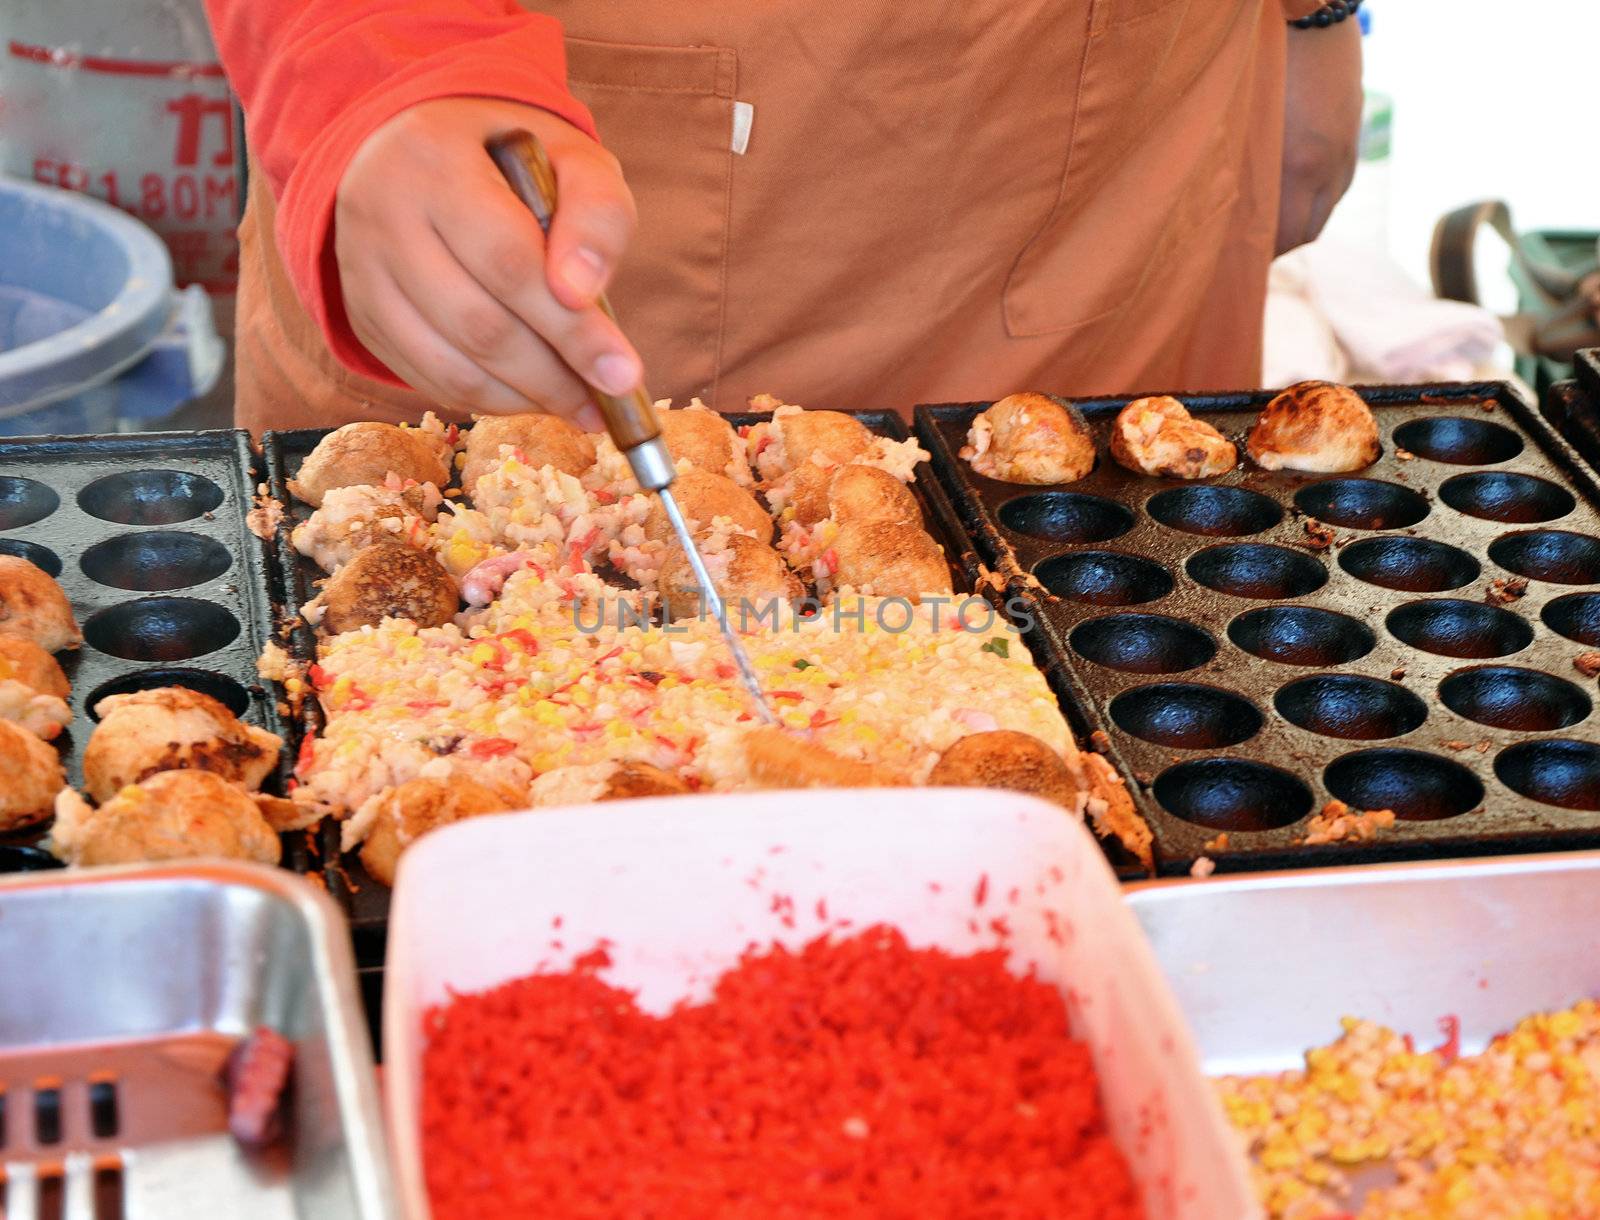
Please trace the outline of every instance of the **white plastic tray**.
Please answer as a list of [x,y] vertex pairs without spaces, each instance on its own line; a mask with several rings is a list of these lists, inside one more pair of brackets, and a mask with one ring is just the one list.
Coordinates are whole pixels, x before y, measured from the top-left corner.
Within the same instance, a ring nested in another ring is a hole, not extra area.
[[[395,890],[385,994],[387,1117],[407,1217],[428,1220],[417,1127],[422,1013],[454,991],[476,991],[543,969],[560,970],[603,937],[613,942],[607,981],[638,991],[641,1005],[658,1013],[687,997],[699,998],[750,942],[799,945],[847,918],[856,930],[880,921],[895,924],[913,944],[966,952],[998,943],[988,921],[1004,915],[1015,969],[1030,966],[1064,989],[1073,1031],[1092,1047],[1113,1135],[1129,1159],[1151,1220],[1220,1220],[1257,1215],[1240,1153],[1199,1066],[1172,997],[1093,837],[1054,807],[1016,794],[935,788],[913,792],[841,791],[669,798],[477,819],[432,834],[405,856]],[[779,894],[790,897],[791,927],[772,906]]]

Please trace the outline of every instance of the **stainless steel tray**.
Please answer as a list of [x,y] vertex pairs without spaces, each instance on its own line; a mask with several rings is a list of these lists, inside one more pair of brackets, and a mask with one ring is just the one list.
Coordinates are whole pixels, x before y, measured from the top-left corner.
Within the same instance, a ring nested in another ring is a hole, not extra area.
[[[0,879],[0,1158],[5,1220],[122,1216],[129,1220],[290,1220],[379,1220],[396,1214],[347,933],[328,897],[283,871],[219,863],[26,874]],[[293,1040],[296,1051],[285,1140],[264,1154],[245,1153],[227,1132],[226,1103],[216,1074],[236,1040],[261,1023]]]
[[1259,1073],[1299,1066],[1306,1050],[1336,1039],[1343,1014],[1368,1018],[1414,1036],[1419,1046],[1437,1044],[1442,1017],[1459,1019],[1462,1052],[1471,1053],[1530,1013],[1567,1007],[1583,998],[1600,996],[1600,962],[1595,929],[1600,928],[1600,852],[1269,873],[1196,881],[1151,882],[1128,888],[1128,901],[1143,926],[1189,1024],[1207,1074]]

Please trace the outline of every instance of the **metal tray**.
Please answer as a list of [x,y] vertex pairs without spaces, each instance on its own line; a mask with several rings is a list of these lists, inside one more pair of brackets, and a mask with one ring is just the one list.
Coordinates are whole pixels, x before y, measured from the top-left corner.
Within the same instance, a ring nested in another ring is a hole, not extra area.
[[[243,718],[288,738],[290,729],[257,674],[255,661],[273,630],[273,568],[265,546],[245,525],[257,480],[248,432],[222,431],[0,439],[0,552],[30,559],[59,580],[85,633],[84,647],[59,657],[72,686],[73,721],[57,741],[72,784],[81,784],[81,757],[94,725],[90,709],[104,695],[166,685],[183,685],[216,697]],[[37,829],[1,837],[0,872],[47,862],[31,845],[45,834]],[[308,868],[304,835],[284,836],[284,866],[303,872]],[[277,782],[288,778],[290,750]]]
[[[1141,478],[1103,456],[1094,472],[1068,488],[1024,487],[981,478],[957,454],[971,420],[987,403],[918,407],[916,430],[985,559],[1016,579],[1029,572],[1061,596],[1030,595],[1036,653],[1056,665],[1109,744],[1155,834],[1161,872],[1185,871],[1203,854],[1223,869],[1540,850],[1600,844],[1600,753],[1593,710],[1595,683],[1574,669],[1573,658],[1600,642],[1600,483],[1518,392],[1502,382],[1458,385],[1365,387],[1385,449],[1377,464],[1351,476],[1303,476],[1242,465],[1220,479],[1194,484]],[[1372,842],[1303,846],[1304,818],[1334,797],[1362,809],[1394,809],[1400,820]],[[1241,441],[1268,392],[1186,397],[1189,407]],[[1489,582],[1531,576],[1525,596],[1504,607],[1487,604]],[[1100,436],[1125,399],[1079,402]],[[1319,551],[1306,523],[1314,517],[1334,527],[1335,544]]]
[[1526,1016],[1600,995],[1600,957],[1585,930],[1600,922],[1600,852],[1577,852],[1558,855],[1310,870],[1211,879],[1149,882],[1125,891],[1182,1008],[1208,1074],[1266,1073],[1302,1066],[1304,1051],[1337,1039],[1342,1016],[1366,1017],[1413,1036],[1420,1047],[1437,1043],[1441,1018],[1458,1017],[1463,1052],[1472,1053]]
[[[141,866],[0,879],[0,978],[28,980],[0,1005],[0,1175],[5,1183],[3,1214],[12,1220],[125,1216],[132,1220],[206,1218],[378,1220],[398,1214],[379,1122],[371,1059],[357,1004],[349,946],[332,903],[311,887],[275,869],[223,863],[191,866]],[[297,1047],[285,1141],[264,1153],[245,1153],[226,1131],[226,1101],[216,1071],[236,1041],[260,1023],[280,1031]]]
[[[310,508],[289,496],[286,484],[315,445],[328,433],[324,430],[268,431],[263,438],[263,452],[269,492],[285,505],[285,517],[276,548],[284,578],[285,617],[299,623],[293,638],[293,650],[302,660],[315,660],[315,636],[299,617],[299,610],[314,593],[313,582],[322,577],[319,569],[290,546],[289,534],[295,524],[309,517]],[[385,950],[390,890],[369,878],[356,856],[339,858],[337,825],[330,824],[322,829],[321,854],[327,862],[325,877],[329,891],[343,904],[352,924],[358,959],[364,966],[382,963]],[[944,548],[959,588],[976,588],[980,570],[979,557],[938,481],[926,471],[912,486],[922,506],[927,527]],[[892,411],[855,410],[850,412],[876,433],[903,440],[910,434],[900,416]],[[1076,733],[1083,737],[1089,730],[1080,710],[1073,704],[1059,675],[1040,662]],[[1143,875],[1138,862],[1117,843],[1105,845],[1114,866],[1125,876]],[[314,699],[307,699],[298,732],[315,734],[322,728],[321,712]],[[770,418],[766,413],[727,414],[728,421],[736,427]]]

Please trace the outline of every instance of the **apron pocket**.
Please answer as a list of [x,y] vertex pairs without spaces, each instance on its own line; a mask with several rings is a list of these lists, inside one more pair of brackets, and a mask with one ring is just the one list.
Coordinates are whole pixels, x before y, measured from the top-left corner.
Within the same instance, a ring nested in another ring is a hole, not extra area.
[[737,59],[732,48],[631,45],[567,38],[568,88],[590,109],[605,147],[617,157],[638,207],[638,228],[609,293],[625,330],[641,349],[649,389],[660,397],[712,396],[718,374],[722,333]]
[[1104,320],[1122,309],[1148,274],[1159,249],[1170,246],[1169,230],[1215,215],[1237,193],[1236,166],[1227,152],[1226,125],[1209,100],[1224,85],[1234,52],[1248,50],[1259,16],[1260,0],[1094,0],[1070,146],[1054,206],[1016,259],[1003,292],[1006,329],[1013,338],[1054,334]]

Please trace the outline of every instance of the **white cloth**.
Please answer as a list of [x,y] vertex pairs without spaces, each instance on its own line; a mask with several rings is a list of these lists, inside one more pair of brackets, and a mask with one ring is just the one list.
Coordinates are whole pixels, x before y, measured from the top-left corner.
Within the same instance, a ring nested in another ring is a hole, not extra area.
[[1271,270],[1265,324],[1263,383],[1271,387],[1308,379],[1402,382],[1475,379],[1492,360],[1504,337],[1499,318],[1479,306],[1432,298],[1382,252],[1325,239],[1280,257]]

